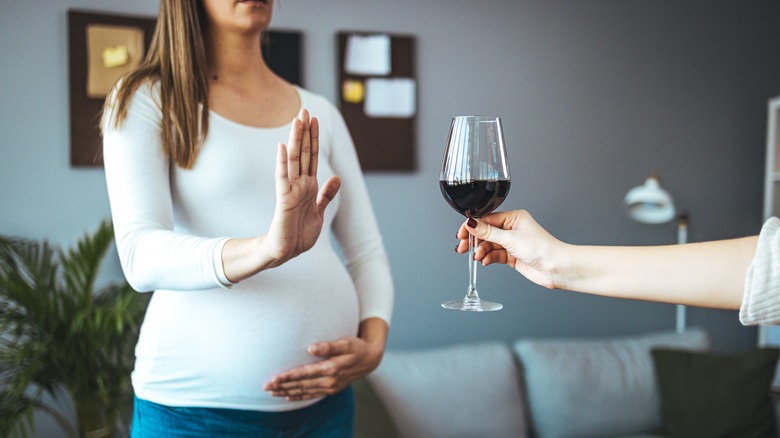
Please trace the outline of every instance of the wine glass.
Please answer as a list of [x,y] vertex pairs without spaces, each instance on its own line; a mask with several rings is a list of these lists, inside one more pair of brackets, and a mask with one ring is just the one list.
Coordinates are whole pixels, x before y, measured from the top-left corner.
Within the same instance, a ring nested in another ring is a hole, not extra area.
[[[478,218],[491,212],[501,204],[509,192],[510,184],[510,176],[501,119],[493,116],[457,116],[452,119],[440,177],[440,189],[445,199],[456,211],[467,217]],[[492,311],[502,309],[502,304],[480,299],[476,288],[477,263],[474,259],[474,251],[477,243],[475,236],[469,235],[469,284],[466,296],[461,300],[442,302],[442,308],[466,311]]]

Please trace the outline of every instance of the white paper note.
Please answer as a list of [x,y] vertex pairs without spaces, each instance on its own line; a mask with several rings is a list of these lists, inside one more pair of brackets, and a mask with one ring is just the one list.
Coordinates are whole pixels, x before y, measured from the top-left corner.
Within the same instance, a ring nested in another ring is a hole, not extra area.
[[371,78],[366,80],[366,84],[364,110],[367,116],[379,118],[409,118],[414,116],[416,111],[416,84],[415,80],[408,78],[395,78],[391,79],[377,78]]
[[372,35],[368,36],[354,35],[350,35],[347,40],[345,55],[345,72],[360,75],[388,75],[391,71],[391,66],[390,35]]

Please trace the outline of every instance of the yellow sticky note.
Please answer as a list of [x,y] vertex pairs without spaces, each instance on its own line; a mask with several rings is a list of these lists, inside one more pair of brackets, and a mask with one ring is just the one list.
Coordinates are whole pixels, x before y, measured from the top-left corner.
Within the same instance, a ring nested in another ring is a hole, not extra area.
[[364,89],[364,85],[362,81],[358,80],[354,80],[348,79],[343,82],[342,87],[342,92],[344,101],[350,103],[359,103],[363,101],[365,93]]
[[103,66],[107,68],[122,66],[128,63],[129,59],[129,55],[127,47],[123,45],[118,45],[120,46],[106,47],[103,49],[102,54]]

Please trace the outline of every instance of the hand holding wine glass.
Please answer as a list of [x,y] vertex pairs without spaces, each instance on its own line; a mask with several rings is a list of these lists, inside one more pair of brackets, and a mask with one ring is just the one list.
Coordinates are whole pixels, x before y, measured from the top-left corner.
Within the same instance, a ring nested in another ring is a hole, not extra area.
[[[493,211],[503,202],[509,191],[511,181],[502,126],[500,118],[491,116],[457,116],[452,119],[443,163],[440,176],[440,187],[443,195],[449,204],[457,211],[467,217],[478,218]],[[477,263],[474,259],[475,238],[470,235],[469,254],[469,285],[466,296],[461,300],[451,301],[442,303],[443,308],[468,311],[488,311],[502,309],[502,304],[479,299],[476,287]]]

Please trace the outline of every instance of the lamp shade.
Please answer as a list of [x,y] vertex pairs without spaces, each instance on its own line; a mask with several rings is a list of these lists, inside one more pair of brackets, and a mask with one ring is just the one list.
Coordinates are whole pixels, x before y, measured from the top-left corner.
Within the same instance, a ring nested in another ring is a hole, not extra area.
[[652,224],[658,224],[670,221],[675,216],[675,209],[671,195],[661,188],[658,178],[652,174],[643,185],[631,189],[625,196],[624,201],[630,217],[638,222]]

